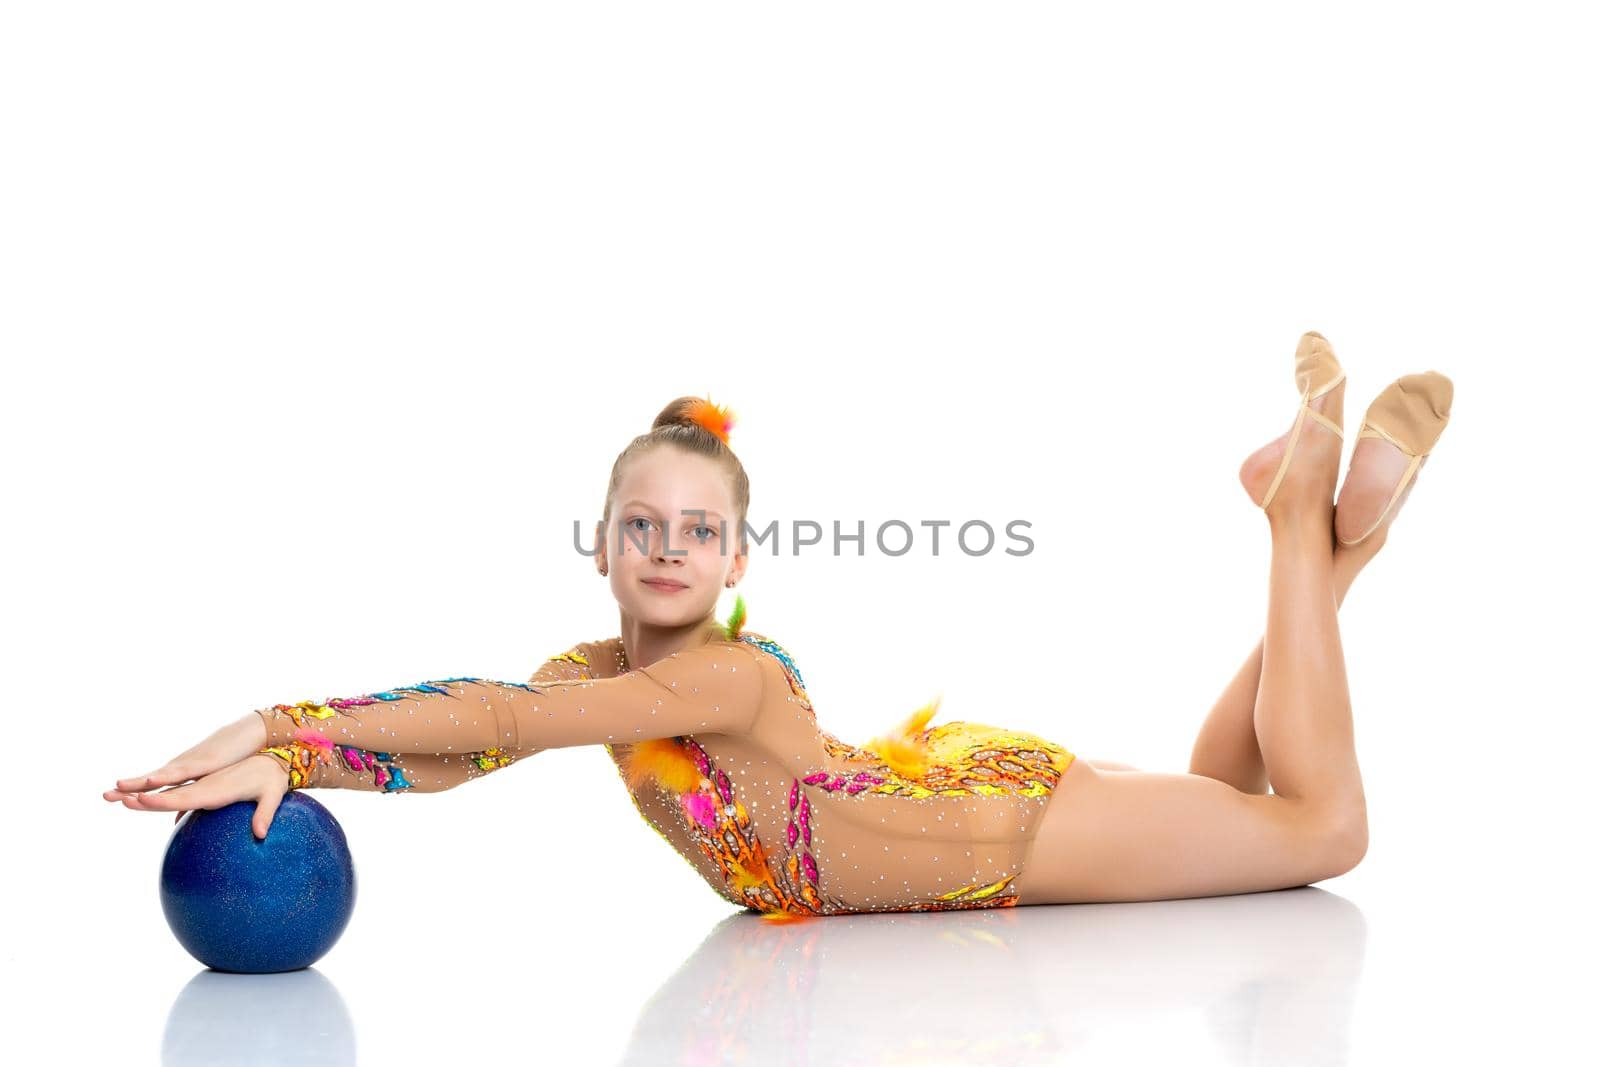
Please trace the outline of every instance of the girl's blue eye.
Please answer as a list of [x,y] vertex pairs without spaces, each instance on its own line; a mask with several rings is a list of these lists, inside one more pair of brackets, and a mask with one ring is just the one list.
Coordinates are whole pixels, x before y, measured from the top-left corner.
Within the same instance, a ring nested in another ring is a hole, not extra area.
[[[717,534],[717,529],[703,524],[690,529],[690,535],[703,544]],[[635,530],[647,529],[651,524],[651,520],[642,516],[634,516],[626,521],[627,526]],[[644,527],[635,526],[634,523],[643,523]],[[706,531],[702,535],[700,531]]]

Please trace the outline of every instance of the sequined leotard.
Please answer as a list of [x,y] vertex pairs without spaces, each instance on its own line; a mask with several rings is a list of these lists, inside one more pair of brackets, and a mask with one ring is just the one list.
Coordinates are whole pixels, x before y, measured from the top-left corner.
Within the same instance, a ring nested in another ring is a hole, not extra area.
[[625,672],[621,638],[580,643],[546,661],[527,683],[453,677],[358,697],[260,708],[269,733],[266,749],[288,766],[292,787],[353,788],[386,792],[439,791],[482,776],[545,748],[601,743],[611,755],[641,814],[724,899],[776,919],[872,911],[928,911],[1011,906],[1044,808],[1073,753],[1038,736],[975,723],[947,722],[910,736],[922,757],[916,765],[844,742],[820,729],[799,669],[780,644],[748,631],[672,654],[648,666]]

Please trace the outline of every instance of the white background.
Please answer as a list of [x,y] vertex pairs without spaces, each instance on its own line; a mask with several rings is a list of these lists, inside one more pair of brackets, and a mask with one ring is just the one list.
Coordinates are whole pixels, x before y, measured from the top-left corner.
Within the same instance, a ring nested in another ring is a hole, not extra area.
[[[798,5],[14,4],[0,18],[0,348],[5,360],[6,635],[10,710],[4,970],[8,1048],[22,1062],[644,1062],[1375,1063],[1429,1053],[1464,1062],[1571,1060],[1592,1047],[1596,588],[1592,517],[1597,268],[1594,37],[1573,5],[964,5],[855,3]],[[560,749],[446,795],[319,795],[347,829],[362,881],[352,925],[313,971],[261,980],[205,973],[166,929],[155,881],[172,821],[101,800],[114,779],[145,772],[252,707],[457,675],[524,678],[555,650],[617,633],[616,607],[570,532],[596,520],[614,456],[673,397],[708,393],[740,416],[732,439],[753,480],[752,522],[1029,521],[1032,554],[969,556],[922,541],[902,558],[808,550],[751,562],[748,625],[791,649],[830,732],[861,742],[942,691],[941,716],[1031,728],[1084,756],[1184,771],[1196,730],[1265,622],[1268,528],[1237,482],[1238,463],[1294,417],[1293,345],[1308,328],[1327,334],[1347,369],[1346,427],[1394,376],[1434,368],[1455,379],[1454,417],[1379,557],[1359,579],[1340,617],[1371,821],[1371,851],[1353,874],[1293,893],[970,916],[862,917],[772,929],[733,912],[640,822],[600,748]],[[717,980],[756,990],[736,1014],[701,1007]]]

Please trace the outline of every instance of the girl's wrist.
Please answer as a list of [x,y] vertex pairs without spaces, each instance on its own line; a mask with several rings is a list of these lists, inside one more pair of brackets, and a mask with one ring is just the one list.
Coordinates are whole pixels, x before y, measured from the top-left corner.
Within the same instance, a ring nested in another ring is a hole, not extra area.
[[290,791],[303,788],[309,784],[311,775],[311,763],[300,750],[299,746],[284,747],[274,746],[263,748],[253,755],[267,757],[287,773]]
[[242,721],[250,722],[254,724],[251,736],[254,744],[258,747],[266,746],[270,739],[270,733],[265,719],[260,711],[251,711]]

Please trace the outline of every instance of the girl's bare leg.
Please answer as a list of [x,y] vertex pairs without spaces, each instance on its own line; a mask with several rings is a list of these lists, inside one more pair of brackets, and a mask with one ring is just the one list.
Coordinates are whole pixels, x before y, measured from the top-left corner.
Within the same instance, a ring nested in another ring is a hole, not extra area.
[[[1230,683],[1203,724],[1192,751],[1190,772],[1216,778],[1246,792],[1263,793],[1268,787],[1266,769],[1254,731],[1254,710],[1259,688],[1262,646],[1260,642]],[[1349,526],[1348,537],[1370,527],[1370,517],[1379,514],[1408,462],[1395,446],[1364,438],[1356,442],[1335,511],[1335,527]],[[1389,529],[1419,480],[1413,477],[1381,525],[1357,546],[1335,543],[1333,564],[1336,607],[1341,605],[1355,577],[1385,544]],[[1269,483],[1281,456],[1284,438],[1278,439],[1249,456],[1240,469],[1240,479],[1255,500],[1259,500],[1263,485]]]
[[1304,807],[1364,813],[1364,795],[1354,747],[1353,722],[1334,597],[1331,514],[1324,508],[1301,513],[1287,508],[1271,517],[1273,541],[1268,625],[1263,645],[1261,680],[1254,713],[1257,734],[1273,792]]
[[[1266,766],[1255,731],[1254,716],[1260,683],[1264,640],[1259,643],[1233,678],[1204,721],[1193,748],[1189,772],[1217,779],[1247,793],[1265,794],[1269,786]],[[1355,546],[1335,545],[1333,556],[1333,582],[1336,608],[1342,604],[1354,579],[1380,549],[1387,536],[1387,523],[1368,539]],[[1096,767],[1105,768],[1104,764],[1096,760]]]
[[[1331,492],[1337,479],[1340,440],[1327,429],[1308,420],[1291,465],[1267,514],[1272,536],[1268,612],[1253,722],[1274,794],[1246,793],[1207,775],[1148,772],[1100,773],[1083,760],[1070,764],[1042,817],[1018,891],[1023,903],[1168,899],[1256,891],[1306,884],[1348,871],[1366,853],[1366,801],[1354,747],[1353,724],[1336,613]],[[1312,405],[1338,419],[1344,390],[1339,386]]]

